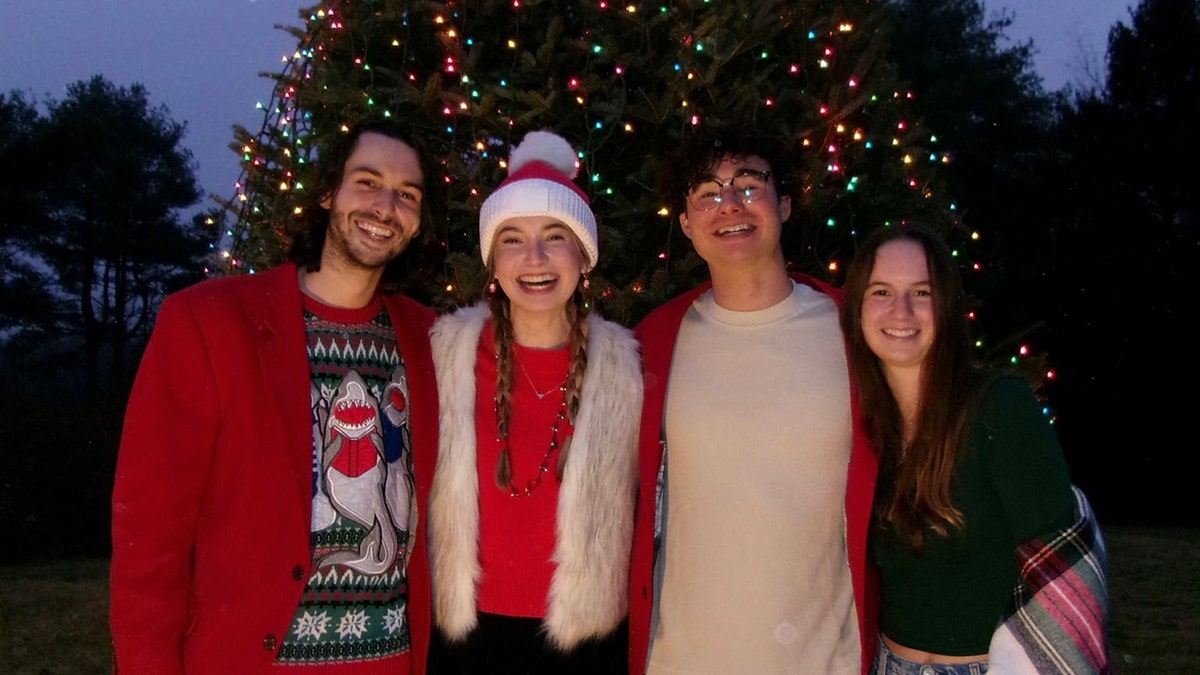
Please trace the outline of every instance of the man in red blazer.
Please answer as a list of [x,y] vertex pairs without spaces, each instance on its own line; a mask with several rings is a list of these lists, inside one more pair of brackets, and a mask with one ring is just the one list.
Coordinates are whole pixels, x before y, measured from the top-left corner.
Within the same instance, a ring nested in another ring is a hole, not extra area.
[[114,670],[123,673],[264,673],[290,670],[353,675],[423,672],[431,617],[423,519],[437,448],[437,397],[428,338],[434,312],[410,299],[387,291],[397,278],[398,260],[436,206],[433,165],[414,137],[394,122],[367,122],[325,147],[314,202],[302,210],[287,264],[267,272],[206,281],[172,295],[163,303],[127,407],[113,496],[110,622],[114,648]]

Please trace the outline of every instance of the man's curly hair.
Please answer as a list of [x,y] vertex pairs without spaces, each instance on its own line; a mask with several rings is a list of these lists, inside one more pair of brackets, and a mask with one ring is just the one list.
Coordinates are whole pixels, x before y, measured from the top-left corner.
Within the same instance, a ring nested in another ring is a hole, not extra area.
[[668,157],[660,172],[657,187],[659,196],[673,213],[680,214],[686,211],[688,193],[695,184],[709,177],[713,168],[726,158],[742,159],[756,155],[767,162],[779,197],[791,196],[795,206],[795,170],[788,156],[789,148],[782,138],[774,137],[740,125],[727,125],[710,128],[703,128],[685,138],[682,144]]

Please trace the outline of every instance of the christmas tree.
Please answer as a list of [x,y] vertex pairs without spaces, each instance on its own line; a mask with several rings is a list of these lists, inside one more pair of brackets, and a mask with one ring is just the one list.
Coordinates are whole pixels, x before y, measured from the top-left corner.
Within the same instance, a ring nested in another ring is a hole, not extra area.
[[933,225],[958,244],[971,237],[938,182],[939,167],[950,159],[920,122],[913,93],[906,90],[885,57],[890,17],[887,4],[869,0],[631,2],[523,0],[473,1],[332,0],[302,12],[303,28],[291,28],[299,45],[278,80],[262,129],[235,131],[245,170],[236,195],[225,204],[234,221],[221,238],[216,268],[224,274],[264,269],[282,260],[285,244],[281,235],[323,143],[359,119],[396,116],[415,127],[441,159],[449,206],[445,223],[435,223],[445,258],[437,273],[414,275],[411,291],[441,309],[476,301],[484,281],[477,236],[479,204],[505,176],[508,151],[529,131],[549,128],[569,139],[579,152],[581,182],[600,220],[602,256],[593,279],[604,314],[629,325],[662,301],[702,279],[707,272],[654,192],[655,176],[673,169],[662,160],[684,137],[709,124],[746,123],[779,133],[793,151],[803,181],[800,201],[785,235],[785,252],[792,267],[835,281],[858,240],[873,228],[914,218]]

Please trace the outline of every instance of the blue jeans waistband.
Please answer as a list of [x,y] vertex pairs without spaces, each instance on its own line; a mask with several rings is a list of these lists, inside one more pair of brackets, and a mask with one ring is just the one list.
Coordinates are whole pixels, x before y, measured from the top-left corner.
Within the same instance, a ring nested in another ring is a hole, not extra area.
[[922,664],[905,659],[897,655],[880,640],[878,644],[876,656],[871,669],[872,675],[982,675],[988,672],[988,664],[986,660],[959,664]]

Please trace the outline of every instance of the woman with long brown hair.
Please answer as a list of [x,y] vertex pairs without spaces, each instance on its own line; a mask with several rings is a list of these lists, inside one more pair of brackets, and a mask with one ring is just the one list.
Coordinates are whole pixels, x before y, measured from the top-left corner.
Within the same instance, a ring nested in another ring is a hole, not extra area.
[[[1036,672],[1101,672],[1107,662],[1103,637],[1105,611],[1102,542],[1091,518],[1078,519],[1089,510],[1080,493],[1074,495],[1065,459],[1042,407],[1025,381],[978,366],[972,358],[964,288],[951,252],[938,235],[915,224],[879,228],[865,240],[847,274],[841,319],[865,425],[881,457],[869,549],[883,576],[880,644],[873,672],[891,675],[976,675],[997,666],[990,656],[998,626],[1022,612],[1022,606],[1051,576],[1028,562],[1059,536],[1088,540],[1067,555],[1051,550],[1061,560],[1080,564],[1081,574],[1058,576],[1053,582],[1066,593],[1040,593],[1036,601],[1060,609],[1066,604],[1087,621],[1044,627],[1039,634],[1058,636],[1023,650],[1041,657],[1048,651],[1068,655],[1046,669],[1031,655]],[[1071,657],[1086,665],[1080,670],[1060,668]],[[1036,581],[1029,572],[1043,572]]]

